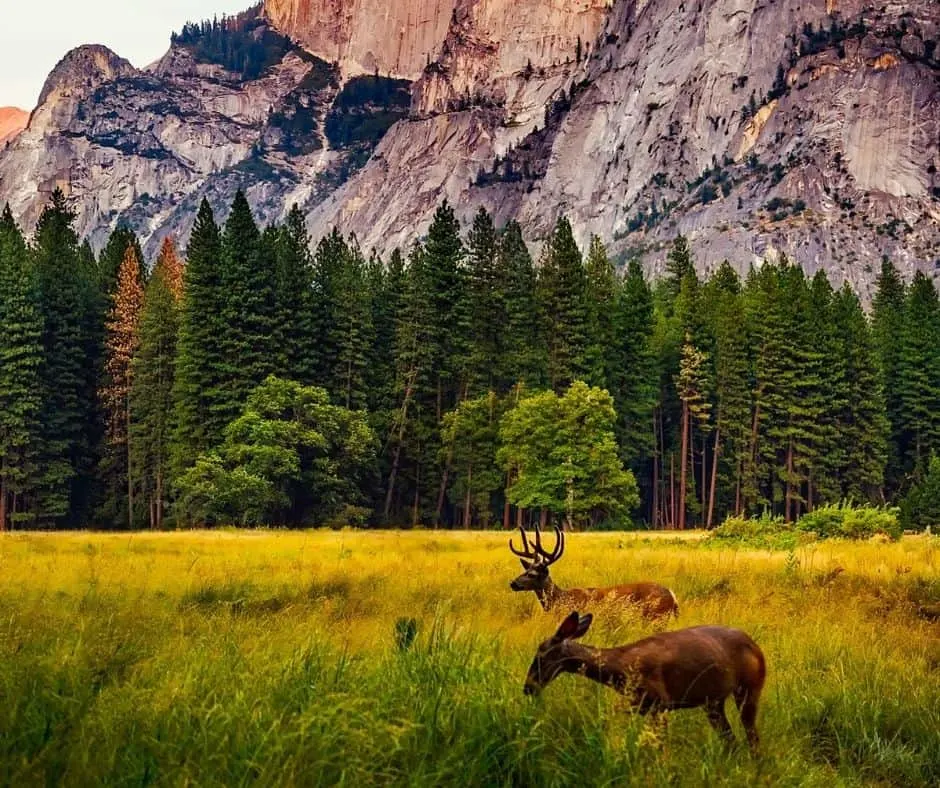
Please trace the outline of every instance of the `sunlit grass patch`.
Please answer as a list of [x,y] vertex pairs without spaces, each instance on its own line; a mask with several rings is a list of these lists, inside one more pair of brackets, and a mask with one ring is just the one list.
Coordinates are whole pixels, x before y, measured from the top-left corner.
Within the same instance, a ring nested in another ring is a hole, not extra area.
[[[562,615],[545,615],[531,593],[512,593],[507,583],[520,571],[502,533],[352,532],[293,533],[220,531],[153,535],[13,534],[0,541],[0,784],[121,784],[470,785],[935,785],[940,777],[940,625],[921,616],[921,607],[939,602],[940,554],[936,539],[915,538],[888,544],[829,542],[783,551],[703,547],[697,540],[610,533],[570,536],[568,551],[552,572],[563,587],[654,579],[674,589],[682,615],[668,627],[718,622],[746,629],[764,649],[770,670],[759,717],[764,755],[755,761],[743,747],[725,751],[699,710],[670,713],[665,727],[630,713],[616,694],[577,677],[561,676],[537,701],[522,696],[522,682],[537,643],[553,631]],[[653,626],[640,617],[600,610],[587,641],[610,646],[648,635]],[[728,713],[740,738],[736,712]]]

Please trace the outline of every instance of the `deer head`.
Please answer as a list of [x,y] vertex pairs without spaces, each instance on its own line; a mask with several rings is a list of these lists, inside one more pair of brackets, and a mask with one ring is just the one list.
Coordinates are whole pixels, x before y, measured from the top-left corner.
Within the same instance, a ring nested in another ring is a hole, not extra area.
[[592,622],[592,614],[580,616],[578,612],[572,612],[562,623],[554,635],[540,644],[533,661],[528,671],[524,686],[524,694],[529,695],[538,694],[542,689],[568,667],[573,658],[569,652],[570,642],[583,636],[588,630]]
[[509,544],[510,550],[519,557],[524,572],[509,583],[512,591],[533,591],[537,593],[545,592],[550,583],[549,572],[549,566],[559,560],[564,551],[564,534],[555,526],[556,544],[551,552],[546,551],[542,546],[540,529],[536,525],[534,545],[530,546],[524,530],[520,528],[523,547],[521,551],[516,549],[511,538]]

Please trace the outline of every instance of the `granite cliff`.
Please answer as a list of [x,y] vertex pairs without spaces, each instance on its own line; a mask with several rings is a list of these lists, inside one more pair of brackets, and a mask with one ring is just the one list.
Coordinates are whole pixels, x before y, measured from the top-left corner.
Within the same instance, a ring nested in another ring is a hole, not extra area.
[[23,110],[15,107],[0,107],[0,146],[13,138],[17,135],[26,127],[29,118],[29,114]]
[[581,241],[599,233],[619,255],[641,254],[656,269],[664,247],[678,231],[690,236],[703,268],[728,258],[740,267],[782,253],[867,289],[881,256],[889,253],[904,270],[940,266],[940,6],[930,0],[888,4],[846,0],[434,0],[267,0],[265,6],[226,23],[238,42],[258,53],[257,68],[234,70],[191,29],[177,38],[162,61],[142,71],[99,46],[71,52],[52,72],[28,128],[0,152],[0,197],[28,227],[35,220],[41,199],[55,186],[66,188],[80,213],[80,228],[98,244],[118,221],[128,221],[154,246],[163,232],[186,233],[197,200],[205,195],[220,209],[243,187],[263,221],[277,220],[293,201],[306,208],[315,235],[337,223],[368,247],[406,246],[423,233],[438,202],[446,196],[468,217],[482,203],[501,220],[519,217],[533,243],[542,238],[562,211],[570,217]]

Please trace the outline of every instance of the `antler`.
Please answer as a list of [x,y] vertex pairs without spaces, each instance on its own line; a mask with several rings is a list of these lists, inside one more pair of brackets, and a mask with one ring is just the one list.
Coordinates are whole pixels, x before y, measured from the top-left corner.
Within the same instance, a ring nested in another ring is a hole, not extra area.
[[524,530],[520,527],[520,532],[523,544],[523,551],[516,550],[511,538],[509,542],[510,550],[516,555],[524,559],[532,561],[539,561],[547,566],[554,563],[562,556],[564,549],[564,535],[558,527],[554,528],[556,539],[556,544],[550,553],[542,547],[540,527],[536,524],[534,549],[529,543]]
[[536,525],[535,534],[536,550],[543,559],[545,565],[551,565],[561,558],[564,550],[564,536],[562,531],[556,526],[554,530],[556,538],[556,543],[551,553],[544,550],[541,543],[541,535],[539,527]]
[[510,538],[509,543],[510,550],[516,555],[527,560],[535,560],[538,556],[532,549],[529,544],[524,530],[520,526],[519,530],[521,535],[523,546],[523,551],[517,550],[514,546],[512,538]]

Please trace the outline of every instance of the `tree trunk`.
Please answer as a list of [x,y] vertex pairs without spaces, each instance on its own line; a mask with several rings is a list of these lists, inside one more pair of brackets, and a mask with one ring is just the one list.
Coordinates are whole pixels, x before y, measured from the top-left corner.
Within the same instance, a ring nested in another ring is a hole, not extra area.
[[164,485],[162,465],[162,461],[158,461],[156,477],[155,502],[155,528],[162,531],[163,517],[163,507]]
[[714,507],[714,501],[716,492],[717,474],[721,447],[720,440],[720,423],[716,427],[714,447],[712,461],[712,469],[708,501],[706,521],[705,528],[711,530],[712,526]]
[[127,463],[128,513],[128,526],[131,531],[133,527],[134,501],[133,488],[133,482],[131,460],[131,432],[130,428],[131,422],[130,403],[129,396],[125,398],[125,432]]
[[[758,435],[760,408],[759,402],[755,404],[752,424],[750,450],[749,454],[751,463],[751,467],[754,474],[754,480],[756,485],[757,469]],[[742,510],[743,508],[743,499],[742,501]]]
[[659,444],[657,422],[657,409],[654,409],[653,418],[653,422],[654,444],[655,448],[653,456],[652,481],[651,523],[654,530],[660,528],[659,495],[659,478],[658,469],[660,458]]
[[543,506],[540,511],[540,528],[544,530],[547,524],[548,520],[548,510]]
[[468,467],[467,476],[467,490],[464,505],[464,529],[470,529],[471,508],[472,464]]
[[785,522],[788,523],[792,522],[791,517],[792,489],[793,459],[793,442],[791,437],[788,444],[786,465],[787,471],[785,498]]
[[689,406],[687,402],[683,402],[682,411],[682,429],[680,462],[679,501],[677,525],[678,530],[685,530],[686,518],[686,500],[688,465],[688,457],[690,449],[689,430],[690,422]]
[[397,444],[393,453],[393,461],[389,476],[383,513],[383,519],[387,524],[388,521],[400,464],[401,451],[406,427],[407,413],[414,383],[416,376],[416,371],[412,370],[409,374],[408,382],[406,386],[399,427]]
[[702,442],[700,484],[701,488],[700,493],[700,517],[703,522],[707,508],[707,500],[706,502],[707,488],[706,482],[707,474],[707,437],[703,434]]
[[0,532],[3,532],[7,530],[7,495],[5,475],[0,475]]
[[[511,523],[511,506],[508,497],[504,497],[503,520],[503,526],[505,530],[509,530]],[[509,473],[507,473],[506,489],[507,491],[510,484],[511,478]]]
[[670,452],[670,476],[669,481],[670,495],[669,530],[675,529],[677,520],[675,479],[675,463],[674,452]]

